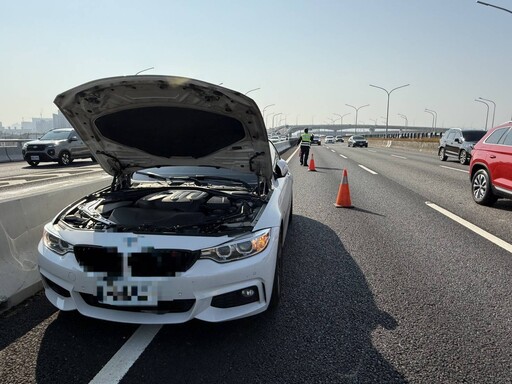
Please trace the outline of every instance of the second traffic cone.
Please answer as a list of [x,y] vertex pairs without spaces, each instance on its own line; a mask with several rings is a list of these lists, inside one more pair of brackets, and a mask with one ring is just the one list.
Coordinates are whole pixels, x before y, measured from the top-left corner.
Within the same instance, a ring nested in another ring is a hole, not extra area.
[[309,162],[308,171],[316,171],[314,159],[313,154],[311,154],[311,158]]
[[347,170],[343,168],[343,174],[338,193],[335,205],[337,207],[351,208],[353,207],[351,203],[350,192],[348,183],[348,179]]

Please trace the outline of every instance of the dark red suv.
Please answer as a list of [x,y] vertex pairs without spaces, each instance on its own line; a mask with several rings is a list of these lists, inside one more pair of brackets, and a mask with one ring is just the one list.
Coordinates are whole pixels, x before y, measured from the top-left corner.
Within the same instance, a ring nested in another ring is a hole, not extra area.
[[512,120],[492,129],[477,143],[472,151],[472,156],[470,164],[470,176],[472,193],[474,201],[479,204],[486,205],[493,205],[499,197],[512,199]]

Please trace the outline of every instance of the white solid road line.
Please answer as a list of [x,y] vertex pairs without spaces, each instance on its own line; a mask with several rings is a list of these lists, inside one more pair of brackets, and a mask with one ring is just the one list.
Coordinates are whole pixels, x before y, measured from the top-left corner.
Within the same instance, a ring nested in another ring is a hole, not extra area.
[[455,168],[450,167],[441,165],[440,167],[447,169],[456,171],[465,173],[469,173],[469,171]]
[[377,175],[378,173],[360,164],[358,164],[358,166],[370,173],[374,175]]
[[512,253],[512,244],[508,243],[501,239],[493,235],[471,223],[459,217],[447,210],[433,203],[425,202],[427,206],[428,206],[434,209],[449,218],[460,224],[479,235],[490,241],[509,252]]
[[161,328],[163,325],[141,325],[121,348],[103,368],[98,373],[89,384],[101,384],[108,383],[110,384],[119,383],[124,376],[133,364],[139,357],[153,339]]
[[407,158],[402,156],[391,154],[392,157],[394,157],[402,159],[407,159]]

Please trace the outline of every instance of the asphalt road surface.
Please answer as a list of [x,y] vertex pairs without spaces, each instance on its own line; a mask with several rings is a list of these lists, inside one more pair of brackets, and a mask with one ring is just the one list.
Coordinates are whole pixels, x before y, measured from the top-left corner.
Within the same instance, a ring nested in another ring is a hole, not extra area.
[[[77,314],[56,312],[40,294],[0,316],[0,382],[5,383],[117,383],[512,383],[512,201],[500,200],[493,208],[476,206],[471,198],[467,167],[454,162],[440,162],[435,156],[386,148],[347,148],[346,144],[313,147],[316,173],[300,166],[296,153],[289,161],[294,178],[294,217],[284,251],[283,299],[278,310],[242,320],[216,324],[194,321],[182,325],[144,326],[117,324],[85,318]],[[334,208],[343,170],[347,169],[352,208]]]

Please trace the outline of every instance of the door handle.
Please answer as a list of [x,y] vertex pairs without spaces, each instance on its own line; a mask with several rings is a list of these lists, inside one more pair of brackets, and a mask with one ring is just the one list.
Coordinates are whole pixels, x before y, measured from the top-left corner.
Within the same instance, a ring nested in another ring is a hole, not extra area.
[[491,159],[495,159],[497,157],[495,155],[491,155],[489,156]]

